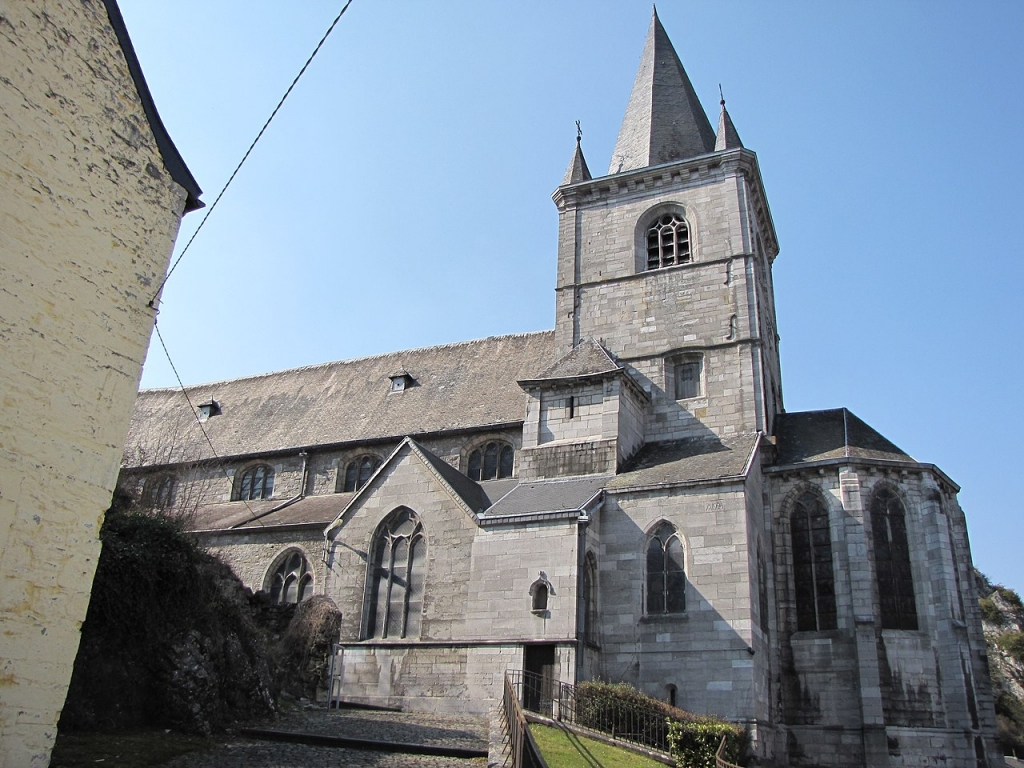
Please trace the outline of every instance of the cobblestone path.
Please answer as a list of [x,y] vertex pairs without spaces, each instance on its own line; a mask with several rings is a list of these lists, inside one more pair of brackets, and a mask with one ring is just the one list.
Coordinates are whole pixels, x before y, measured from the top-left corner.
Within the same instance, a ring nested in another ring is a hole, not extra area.
[[[320,746],[265,741],[239,736],[228,741],[225,745],[209,751],[182,756],[166,764],[168,768],[486,768],[487,758],[457,758],[382,751]],[[486,718],[444,716],[435,714],[380,712],[344,710],[334,713],[319,709],[300,711],[282,716],[265,726],[272,729],[320,735],[414,744],[487,749],[488,727]]]

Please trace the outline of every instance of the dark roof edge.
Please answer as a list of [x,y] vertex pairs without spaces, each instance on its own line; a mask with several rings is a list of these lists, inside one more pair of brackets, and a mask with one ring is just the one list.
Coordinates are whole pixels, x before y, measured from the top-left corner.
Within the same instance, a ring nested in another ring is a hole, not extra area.
[[275,525],[254,525],[250,527],[240,527],[205,529],[189,529],[184,532],[188,535],[201,536],[231,535],[250,534],[254,532],[272,531],[277,532],[295,531],[308,529],[313,530],[323,530],[330,522],[305,522],[303,523],[286,523]]
[[206,205],[199,199],[202,191],[174,144],[161,119],[147,84],[123,18],[116,0],[103,0],[112,27],[118,40],[166,169],[172,177],[187,193],[185,212],[199,209]]
[[764,467],[763,471],[767,474],[795,473],[807,470],[842,465],[872,466],[919,471],[930,471],[952,486],[958,494],[962,488],[935,464],[913,461],[873,458],[851,457],[837,457],[801,463]]
[[747,474],[737,474],[713,478],[707,478],[692,480],[681,480],[658,483],[651,483],[639,485],[610,488],[604,488],[606,494],[613,495],[619,495],[637,492],[660,491],[675,488],[697,487],[741,484],[746,482]]

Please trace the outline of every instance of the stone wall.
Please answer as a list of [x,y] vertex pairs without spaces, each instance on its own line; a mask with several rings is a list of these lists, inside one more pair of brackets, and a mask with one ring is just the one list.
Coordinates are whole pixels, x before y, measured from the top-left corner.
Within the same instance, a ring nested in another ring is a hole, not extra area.
[[187,195],[168,175],[103,3],[39,1],[5,3],[0,22],[0,56],[4,62],[0,98],[0,220],[3,349],[0,472],[0,681],[0,765],[9,768],[46,765],[78,644],[99,549],[98,530],[110,499],[153,322],[153,312],[147,305],[164,275]]
[[[609,494],[600,513],[599,593],[601,662],[605,680],[629,682],[650,695],[666,700],[669,684],[677,687],[677,705],[695,712],[716,714],[730,719],[748,721],[752,719],[754,666],[750,652],[752,635],[745,493],[741,484],[702,489],[686,488]],[[661,519],[672,523],[683,537],[686,556],[686,607],[682,614],[647,615],[644,610],[645,551],[648,533]]]

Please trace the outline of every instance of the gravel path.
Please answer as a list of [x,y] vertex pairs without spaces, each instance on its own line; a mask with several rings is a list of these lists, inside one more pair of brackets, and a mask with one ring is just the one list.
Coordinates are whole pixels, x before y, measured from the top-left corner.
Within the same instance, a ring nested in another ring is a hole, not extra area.
[[[286,714],[266,724],[267,728],[320,735],[415,744],[450,746],[487,750],[488,723],[486,718],[418,713],[308,709]],[[306,745],[265,741],[240,736],[231,739],[223,746],[210,751],[183,756],[166,764],[166,768],[347,768],[361,766],[368,768],[486,768],[487,758],[457,758],[421,755],[384,751]]]

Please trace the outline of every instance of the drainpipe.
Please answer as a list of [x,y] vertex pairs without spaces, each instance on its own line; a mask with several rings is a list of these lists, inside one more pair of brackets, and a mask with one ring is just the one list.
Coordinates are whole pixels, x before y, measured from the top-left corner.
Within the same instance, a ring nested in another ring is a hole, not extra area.
[[231,527],[235,529],[261,519],[271,514],[281,510],[297,502],[306,496],[306,489],[308,478],[308,453],[302,450],[299,454],[303,461],[302,470],[302,475],[299,493],[266,511],[254,516]]

